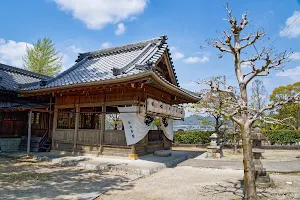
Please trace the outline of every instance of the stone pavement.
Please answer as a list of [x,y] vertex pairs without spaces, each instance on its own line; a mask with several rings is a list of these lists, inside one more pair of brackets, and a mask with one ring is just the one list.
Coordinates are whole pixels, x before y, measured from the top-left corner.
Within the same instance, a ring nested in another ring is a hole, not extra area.
[[[217,159],[213,160],[205,159],[189,159],[179,164],[179,166],[188,166],[206,168],[228,169],[244,170],[243,169],[243,165],[242,161],[229,161]],[[262,160],[263,165],[266,169],[268,172],[289,173],[293,173],[300,172],[300,158],[299,160],[291,161],[272,161]]]
[[[162,157],[154,156],[153,154],[140,157],[138,160],[130,160],[124,157],[92,156],[85,155],[81,156],[69,154],[60,154],[57,152],[42,152],[32,153],[33,158],[43,161],[47,161],[55,163],[62,165],[73,166],[79,166],[88,169],[92,170],[120,172],[131,174],[140,175],[150,175],[165,168],[169,167],[173,167],[182,162],[190,158],[198,156],[205,152],[201,151],[172,151],[172,155],[168,157]],[[14,153],[0,153],[0,156],[6,156],[18,158],[27,156],[25,152],[16,152]]]

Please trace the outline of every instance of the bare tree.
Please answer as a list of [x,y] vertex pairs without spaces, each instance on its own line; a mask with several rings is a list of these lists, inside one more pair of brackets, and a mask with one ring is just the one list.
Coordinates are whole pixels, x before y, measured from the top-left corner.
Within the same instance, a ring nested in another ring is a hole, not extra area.
[[259,110],[265,106],[266,106],[267,95],[268,95],[266,90],[262,81],[258,79],[256,79],[256,80],[252,82],[252,89],[251,87],[252,92],[251,99],[251,103],[253,107],[255,110]]
[[[212,117],[213,117],[214,121],[213,122],[210,118],[206,118],[202,119],[202,125],[208,125],[214,127],[215,131],[219,136],[223,138],[223,133],[220,129],[225,124],[226,120],[221,113],[222,110],[224,106],[224,101],[227,94],[216,92],[212,92],[208,89],[204,89],[200,91],[202,98],[202,100],[196,104],[191,105],[190,107],[194,113],[202,114],[205,113]],[[224,76],[214,76],[216,77],[211,77],[210,80],[212,81],[220,87],[224,88],[225,84],[225,80],[226,81]]]
[[[220,88],[218,84],[211,80],[205,81],[210,87],[212,92],[226,93],[230,96],[223,102],[227,107],[219,111],[223,116],[232,120],[239,125],[241,133],[243,153],[244,175],[244,185],[245,199],[258,199],[255,183],[255,170],[253,160],[252,150],[251,129],[254,122],[259,119],[262,113],[277,106],[287,104],[296,101],[298,94],[283,101],[279,101],[273,104],[260,108],[259,110],[253,109],[249,103],[247,88],[248,84],[256,77],[269,75],[271,69],[280,69],[289,59],[291,52],[285,51],[278,53],[271,47],[263,47],[259,50],[256,45],[266,34],[265,30],[260,30],[244,35],[245,29],[248,25],[248,12],[246,12],[242,15],[242,19],[240,23],[232,16],[232,10],[226,5],[228,19],[226,19],[229,23],[231,29],[221,32],[221,37],[209,41],[209,44],[218,49],[222,54],[227,53],[233,56],[234,61],[233,66],[238,84],[238,94],[233,87]],[[246,68],[242,67],[245,63],[250,66],[251,70],[250,71]],[[249,52],[255,52],[252,56]]]

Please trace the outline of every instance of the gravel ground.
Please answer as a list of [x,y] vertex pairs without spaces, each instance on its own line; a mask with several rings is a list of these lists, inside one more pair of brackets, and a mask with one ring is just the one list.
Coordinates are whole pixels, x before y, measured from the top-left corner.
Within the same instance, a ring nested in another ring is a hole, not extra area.
[[[264,153],[263,154],[263,158],[264,160],[275,161],[285,161],[300,160],[300,151],[298,150],[274,150],[266,149]],[[224,158],[223,156],[222,159],[223,160],[228,160],[237,161],[237,160],[241,161],[243,156],[242,153],[233,153],[231,149],[223,149]],[[194,151],[192,150],[199,151],[207,151],[207,149],[194,147],[172,147],[173,150],[187,150]]]
[[37,199],[41,200],[48,199],[91,199],[110,189],[126,190],[131,188],[132,186],[129,182],[138,177],[137,176],[122,174],[101,173],[93,171],[84,170],[84,168],[59,166],[48,162],[39,162],[32,160],[19,160],[0,157],[0,199],[14,200],[17,199],[31,199],[29,200]]
[[[105,200],[138,200],[142,199],[147,200],[180,200],[184,199],[191,200],[200,200],[242,199],[242,191],[241,178],[243,175],[243,170],[219,169],[196,168],[187,166],[183,166],[183,167],[169,168],[147,177],[139,179],[133,182],[134,187],[127,190],[111,190],[100,196],[98,199]],[[291,175],[282,175],[272,174],[271,176],[274,181],[275,186],[266,190],[259,190],[259,194],[262,199],[279,199],[281,200],[300,199],[300,178],[299,174]],[[285,182],[290,182],[293,184],[288,184]]]

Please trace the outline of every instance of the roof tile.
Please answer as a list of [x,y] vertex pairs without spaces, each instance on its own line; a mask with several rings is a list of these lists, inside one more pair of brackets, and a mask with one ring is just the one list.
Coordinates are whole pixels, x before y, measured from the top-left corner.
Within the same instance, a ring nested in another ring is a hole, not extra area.
[[[48,80],[45,86],[38,84],[26,88],[22,88],[22,90],[35,90],[39,89],[57,87],[65,85],[70,85],[82,83],[98,81],[119,78],[144,72],[148,68],[135,67],[141,65],[151,64],[157,62],[164,52],[169,53],[166,42],[166,36],[162,36],[156,38],[136,43],[128,44],[123,46],[115,47],[97,51],[84,53],[80,54],[74,66],[52,79]],[[173,65],[171,65],[175,76],[176,76]],[[178,86],[178,82],[176,78],[176,86]],[[112,73],[114,69],[115,73]]]

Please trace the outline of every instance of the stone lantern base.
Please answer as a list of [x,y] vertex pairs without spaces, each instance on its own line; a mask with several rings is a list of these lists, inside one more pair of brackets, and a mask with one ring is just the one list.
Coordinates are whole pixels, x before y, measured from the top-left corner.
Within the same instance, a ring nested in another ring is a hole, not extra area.
[[256,178],[255,182],[257,187],[262,188],[266,188],[271,187],[272,183],[272,181],[268,173],[267,173],[265,168],[264,168],[260,170],[257,170],[256,173]]
[[208,146],[207,149],[208,149],[207,154],[207,158],[215,158],[213,159],[219,158],[217,159],[222,158],[222,151],[220,147],[221,146]]

